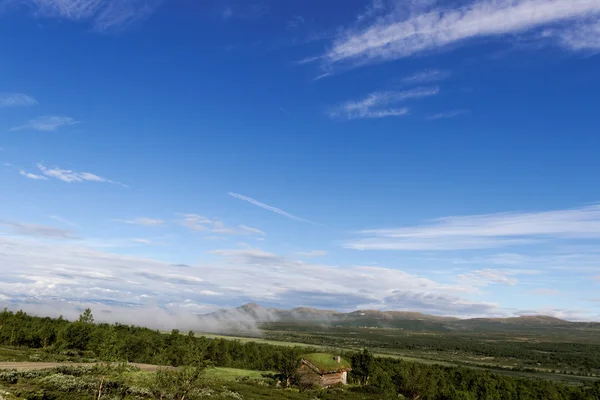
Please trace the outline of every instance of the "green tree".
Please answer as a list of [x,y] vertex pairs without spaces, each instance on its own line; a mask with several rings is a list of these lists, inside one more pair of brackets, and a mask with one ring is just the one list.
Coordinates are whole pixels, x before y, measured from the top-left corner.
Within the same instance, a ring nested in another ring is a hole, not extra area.
[[370,377],[370,385],[378,391],[382,396],[382,398],[392,398],[396,396],[395,386],[393,381],[389,374],[382,368],[377,366],[373,370]]
[[374,358],[372,354],[366,349],[361,352],[355,353],[351,357],[352,374],[358,381],[361,385],[365,385],[368,383],[369,379],[373,366],[373,362]]
[[78,321],[73,323],[66,326],[61,332],[59,341],[60,341],[62,347],[81,351],[85,351],[87,347],[90,340],[92,327],[88,324],[87,324]]
[[189,397],[192,392],[202,384],[202,377],[207,365],[197,365],[193,366],[181,367],[177,369],[161,369],[156,372],[153,382],[149,383],[155,398],[163,400],[184,400]]
[[86,324],[93,324],[94,322],[94,318],[92,312],[90,308],[86,308],[83,313],[79,316],[78,322],[80,322]]
[[300,365],[300,361],[299,357],[292,352],[277,352],[275,356],[278,364],[278,371],[280,375],[282,381],[286,387],[290,386],[291,382],[293,378],[297,373]]

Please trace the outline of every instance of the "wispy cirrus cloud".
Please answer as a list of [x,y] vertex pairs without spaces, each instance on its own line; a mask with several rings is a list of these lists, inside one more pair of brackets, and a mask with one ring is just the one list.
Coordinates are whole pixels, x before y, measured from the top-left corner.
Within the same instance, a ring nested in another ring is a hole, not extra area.
[[24,170],[20,170],[20,175],[21,175],[29,179],[36,180],[48,180],[48,178],[42,175],[40,175],[28,172]]
[[518,280],[512,276],[516,275],[516,272],[492,269],[486,269],[482,270],[475,270],[468,273],[459,275],[457,279],[459,282],[466,283],[475,286],[487,286],[490,284],[505,284],[513,286],[517,284]]
[[454,111],[450,111],[433,114],[428,116],[427,119],[431,120],[446,119],[454,118],[463,115],[467,114],[471,111],[467,110],[452,110]]
[[229,5],[225,7],[221,10],[221,16],[223,20],[239,19],[242,20],[255,20],[260,18],[267,14],[270,8],[265,4],[261,3],[252,4],[242,3],[244,2],[233,5]]
[[302,218],[296,216],[276,207],[271,206],[246,196],[232,192],[229,192],[228,195],[238,199],[242,200],[259,207],[264,209],[297,221],[305,222],[316,225],[321,225],[321,224]]
[[297,29],[298,28],[305,24],[305,18],[300,15],[296,15],[291,18],[286,24],[286,28],[289,30]]
[[307,257],[317,257],[326,256],[328,253],[326,251],[318,250],[312,250],[314,251],[302,252],[300,252],[296,253],[300,256]]
[[[446,8],[436,7],[434,2],[429,2],[430,6],[408,13],[401,13],[391,10],[388,15],[375,18],[372,23],[345,30],[335,39],[328,50],[319,58],[325,66],[346,63],[358,65],[388,61],[408,57],[416,54],[444,48],[478,38],[497,37],[526,32],[560,23],[564,25],[561,31],[563,37],[568,37],[568,32],[575,32],[583,28],[583,32],[587,31],[589,18],[600,15],[600,2],[588,0],[508,0],[490,1],[480,0],[459,8]],[[576,49],[583,43],[587,46],[586,38],[578,35],[575,41],[562,40],[563,45]]]
[[450,71],[441,70],[437,69],[426,69],[400,79],[400,82],[406,85],[410,85],[427,83],[439,81],[443,80],[447,78],[451,75]]
[[205,217],[197,214],[180,214],[181,218],[179,222],[181,225],[193,230],[211,232],[216,234],[229,235],[259,235],[264,236],[266,233],[258,229],[241,224],[236,227],[227,226],[222,221]]
[[0,93],[0,107],[27,107],[32,106],[38,104],[37,100],[30,96],[20,93]]
[[35,130],[44,131],[53,131],[63,126],[68,126],[78,124],[79,122],[70,117],[58,116],[42,116],[29,121],[23,125],[11,128],[10,131],[14,131],[31,129]]
[[438,87],[421,87],[404,91],[393,91],[375,92],[362,99],[354,101],[349,101],[335,107],[328,113],[331,118],[342,117],[348,119],[373,118],[380,118],[394,116],[402,116],[408,114],[408,108],[404,107],[400,108],[394,108],[393,105],[407,100],[432,96],[437,95],[440,91]]
[[545,242],[552,240],[569,239],[600,239],[600,204],[573,209],[524,213],[505,213],[462,216],[454,216],[436,219],[419,225],[388,229],[373,229],[360,232],[364,237],[346,242],[345,247],[362,250],[449,250],[494,248]]
[[160,219],[155,219],[147,217],[140,217],[129,220],[118,220],[116,221],[120,222],[133,225],[152,226],[163,226],[165,223],[165,221]]
[[61,217],[54,215],[52,216],[49,217],[49,218],[74,227],[78,227],[79,225],[73,222]]
[[0,224],[11,228],[14,233],[19,235],[55,239],[72,239],[76,238],[72,230],[70,230],[41,225],[13,222],[0,220]]
[[50,178],[57,179],[64,182],[71,183],[92,182],[116,184],[125,187],[122,183],[110,180],[106,178],[87,172],[77,172],[72,170],[62,169],[58,167],[48,167],[38,162],[37,167],[45,177]]
[[593,21],[579,24],[571,29],[562,29],[555,31],[550,31],[550,36],[555,36],[561,45],[569,49],[579,51],[587,51],[596,52],[600,51],[600,18],[598,18]]
[[0,0],[0,5],[13,6],[11,7],[23,6],[31,10],[34,16],[40,18],[56,18],[79,22],[87,21],[91,22],[97,31],[105,31],[119,29],[148,17],[161,4],[163,0],[78,0],[74,1],[64,0]]

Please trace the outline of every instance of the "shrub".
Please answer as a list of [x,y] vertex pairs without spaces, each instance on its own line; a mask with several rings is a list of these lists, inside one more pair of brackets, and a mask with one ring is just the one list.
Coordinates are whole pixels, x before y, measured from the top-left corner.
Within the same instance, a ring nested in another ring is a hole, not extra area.
[[19,373],[15,370],[7,370],[5,371],[1,371],[0,374],[0,381],[10,384],[16,384],[19,378]]
[[77,376],[77,377],[91,374],[95,374],[103,372],[103,367],[98,365],[88,366],[76,366],[64,365],[51,369],[56,374],[61,374],[66,375]]
[[243,396],[240,394],[236,392],[230,390],[226,387],[222,387],[220,394],[221,397],[225,397],[241,400],[243,399]]
[[132,396],[145,398],[152,397],[153,394],[151,390],[145,387],[132,386],[127,389],[127,394]]
[[66,393],[76,392],[77,393],[83,393],[87,392],[90,393],[96,391],[99,385],[96,379],[90,379],[57,373],[55,374],[49,375],[39,380],[41,385],[47,388],[60,391]]

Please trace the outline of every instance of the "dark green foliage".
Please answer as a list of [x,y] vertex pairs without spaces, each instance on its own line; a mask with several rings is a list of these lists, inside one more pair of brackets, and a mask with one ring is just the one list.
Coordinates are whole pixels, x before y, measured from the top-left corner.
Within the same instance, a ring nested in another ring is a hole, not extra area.
[[367,384],[373,367],[373,356],[366,348],[362,352],[356,353],[351,356],[352,374],[353,378],[359,383],[363,385]]
[[21,311],[15,313],[5,310],[0,315],[0,345],[20,346],[39,349],[44,348],[49,352],[73,355],[87,355],[101,360],[114,362],[121,361],[174,366],[190,365],[199,366],[208,363],[216,366],[269,371],[288,371],[293,363],[304,353],[314,349],[284,347],[280,347],[263,344],[197,337],[189,333],[184,335],[175,330],[167,335],[151,329],[120,324],[94,324],[91,310],[86,310],[76,322],[69,322],[61,318],[55,319],[33,317]]
[[590,331],[573,329],[566,331],[551,329],[538,330],[533,333],[505,334],[500,331],[482,334],[470,332],[451,332],[428,334],[417,333],[413,331],[393,329],[318,326],[314,324],[290,323],[265,323],[265,338],[313,345],[348,348],[370,348],[382,353],[399,353],[408,355],[432,357],[454,363],[464,359],[474,360],[492,358],[505,364],[518,371],[532,371],[536,368],[544,368],[572,371],[581,374],[592,374],[600,375],[600,330]]
[[177,400],[187,398],[194,390],[200,388],[202,383],[201,378],[205,368],[204,366],[189,366],[176,369],[161,369],[156,372],[154,379],[150,384],[150,390],[152,394],[156,399],[171,400]]

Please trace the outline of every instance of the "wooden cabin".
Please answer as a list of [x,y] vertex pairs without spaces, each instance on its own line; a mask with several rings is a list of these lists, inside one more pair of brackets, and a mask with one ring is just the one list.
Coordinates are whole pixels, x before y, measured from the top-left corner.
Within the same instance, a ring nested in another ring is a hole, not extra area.
[[350,363],[338,356],[322,353],[315,353],[302,356],[301,365],[298,372],[300,383],[307,385],[318,385],[324,387],[328,387],[340,384],[347,384],[347,377],[348,373],[351,369]]

